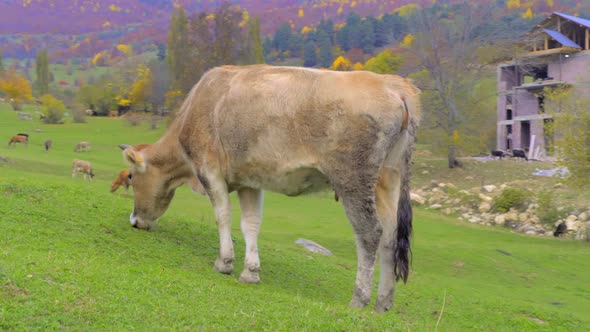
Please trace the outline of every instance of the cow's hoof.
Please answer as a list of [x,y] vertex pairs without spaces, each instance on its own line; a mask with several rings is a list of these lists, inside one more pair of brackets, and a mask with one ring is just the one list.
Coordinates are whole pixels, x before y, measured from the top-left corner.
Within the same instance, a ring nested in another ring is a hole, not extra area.
[[377,313],[381,314],[386,312],[390,310],[392,306],[392,303],[381,303],[378,301],[375,306],[374,311]]
[[241,282],[245,283],[256,284],[260,283],[260,280],[259,273],[248,270],[244,270],[241,274],[239,280]]
[[224,274],[231,274],[233,271],[233,259],[223,259],[217,258],[214,265],[214,271]]
[[354,298],[349,302],[349,306],[353,308],[361,309],[367,306],[368,302],[369,301],[361,301],[360,299]]

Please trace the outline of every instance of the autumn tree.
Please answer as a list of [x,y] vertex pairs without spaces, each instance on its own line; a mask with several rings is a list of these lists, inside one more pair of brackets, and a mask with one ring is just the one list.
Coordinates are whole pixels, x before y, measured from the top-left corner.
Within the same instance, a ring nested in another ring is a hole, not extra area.
[[316,66],[317,62],[317,56],[315,43],[311,40],[308,40],[305,45],[304,50],[303,58],[304,62],[303,65],[306,67],[312,67]]
[[320,65],[325,68],[329,68],[333,60],[332,48],[332,44],[331,40],[329,36],[324,30],[318,32],[317,38],[317,42],[319,47],[319,57],[318,61]]
[[163,109],[166,99],[166,93],[170,87],[170,81],[168,69],[166,65],[160,61],[155,60],[149,63],[148,66],[152,74],[152,78],[151,82],[150,93],[147,97],[147,101],[152,105],[152,109],[154,113],[158,114],[162,113]]
[[348,71],[352,70],[352,66],[351,61],[342,56],[340,56],[335,59],[330,68],[330,69],[340,71]]
[[248,38],[245,47],[245,59],[244,64],[258,64],[265,63],[263,51],[263,47],[262,42],[260,35],[260,18],[255,18],[250,20],[248,24]]
[[545,128],[549,141],[551,149],[556,152],[558,165],[567,167],[570,175],[567,181],[576,188],[582,188],[590,185],[590,152],[590,113],[587,106],[590,102],[587,97],[589,88],[579,86],[575,88],[565,87],[555,88],[545,88],[542,94],[544,98],[544,111],[552,115],[552,121],[545,120]]
[[16,69],[12,68],[8,70],[4,75],[0,77],[0,90],[11,100],[11,104],[14,110],[17,111],[21,109],[21,106],[24,101],[32,99],[32,90],[31,85],[27,79],[23,76],[17,73]]
[[134,105],[143,105],[144,110],[147,110],[148,98],[151,93],[152,93],[151,89],[153,84],[153,76],[150,68],[143,64],[140,64],[137,69],[136,77],[133,83],[130,88],[129,93],[129,98],[130,102]]
[[395,74],[401,65],[402,64],[402,60],[401,56],[393,54],[392,50],[385,50],[374,57],[369,59],[364,65],[364,70],[366,70],[381,74]]
[[2,51],[0,48],[0,77],[2,76],[5,70],[4,68],[3,61]]
[[174,10],[170,21],[170,25],[168,35],[168,51],[166,55],[166,59],[169,66],[172,80],[175,85],[180,85],[183,79],[190,54],[187,48],[188,34],[187,35],[188,25],[188,20],[184,8],[181,6]]
[[[491,39],[497,40],[501,37],[489,30],[488,34],[477,33],[477,29],[487,22],[495,20],[488,5],[478,3],[476,4],[463,4],[447,7],[436,5],[430,8],[416,10],[409,18],[409,31],[414,38],[411,44],[407,48],[413,61],[417,62],[419,77],[418,83],[423,90],[431,92],[423,94],[423,103],[432,106],[424,108],[427,113],[422,127],[443,131],[448,158],[448,167],[453,168],[460,165],[457,158],[457,142],[452,138],[456,136],[463,137],[469,133],[460,130],[467,118],[466,114],[483,108],[475,106],[481,101],[474,98],[473,89],[482,78],[494,74],[489,72],[489,66],[480,59],[478,49],[489,45]],[[501,47],[493,51],[512,53],[511,49]],[[495,98],[495,94],[491,91],[486,98]],[[488,114],[495,115],[492,108]],[[451,11],[453,19],[449,18]],[[425,100],[427,96],[432,99]]]
[[39,95],[46,95],[49,91],[49,85],[50,79],[49,64],[48,53],[47,48],[37,53],[36,64],[37,86],[39,90]]
[[215,16],[214,20],[215,24],[213,45],[215,65],[221,65],[236,64],[241,45],[242,36],[239,24],[242,19],[242,12],[237,10],[231,6],[228,2],[225,2],[215,10]]

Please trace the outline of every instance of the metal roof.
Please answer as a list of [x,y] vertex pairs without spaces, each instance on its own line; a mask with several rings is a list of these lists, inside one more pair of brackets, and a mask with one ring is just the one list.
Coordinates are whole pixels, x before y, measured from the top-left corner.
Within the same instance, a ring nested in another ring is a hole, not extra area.
[[566,19],[584,26],[588,28],[590,28],[590,20],[577,17],[561,13],[557,12],[552,13]]
[[543,28],[542,30],[549,35],[563,46],[570,47],[578,49],[582,49],[582,47],[577,44],[573,41],[564,35],[557,31]]

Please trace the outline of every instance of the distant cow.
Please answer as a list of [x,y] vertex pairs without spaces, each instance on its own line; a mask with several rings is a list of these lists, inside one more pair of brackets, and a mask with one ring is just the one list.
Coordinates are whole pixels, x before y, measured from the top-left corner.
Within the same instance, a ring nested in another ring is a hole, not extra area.
[[132,176],[129,172],[129,169],[123,169],[119,174],[117,178],[112,182],[111,189],[111,193],[115,192],[122,184],[125,188],[125,192],[128,193],[128,189],[131,185]]
[[564,236],[567,232],[567,227],[565,222],[561,222],[557,227],[553,234],[556,237],[560,237]]
[[501,159],[506,156],[507,156],[506,152],[505,152],[501,150],[492,150],[491,153],[492,158],[496,157],[500,157],[498,158]]
[[80,141],[75,147],[74,152],[89,151],[91,148],[91,143],[86,141]]
[[261,270],[257,241],[262,214],[262,189],[295,196],[327,189],[336,192],[352,225],[356,239],[358,263],[356,280],[351,305],[358,308],[364,307],[370,303],[377,256],[380,261],[380,274],[374,311],[383,312],[392,308],[395,279],[406,281],[410,271],[410,236],[412,228],[412,210],[410,196],[410,173],[412,149],[420,116],[419,91],[410,81],[395,75],[381,75],[365,71],[342,72],[307,68],[255,65],[251,66],[226,66],[209,70],[191,90],[168,130],[157,143],[141,147],[127,146],[123,153],[133,175],[134,208],[129,220],[133,227],[149,230],[169,206],[177,187],[197,178],[206,191],[214,210],[219,233],[219,252],[213,268],[220,273],[231,274],[234,267],[234,246],[231,234],[232,211],[229,192],[237,191],[241,210],[241,225],[246,245],[244,265],[239,280],[246,283],[259,283]]
[[92,164],[88,161],[81,160],[77,159],[74,159],[72,165],[72,178],[73,176],[74,178],[77,173],[84,173],[84,177],[85,181],[88,175],[91,181],[94,176],[94,174],[92,168]]
[[16,143],[20,143],[26,145],[24,146],[28,146],[29,137],[28,134],[21,134],[19,133],[11,138],[8,144],[9,147],[12,146],[16,145]]
[[45,151],[49,151],[51,149],[52,145],[52,140],[49,139],[44,142]]
[[528,158],[525,151],[520,149],[513,149],[512,152],[512,156],[518,158],[522,158],[528,161]]

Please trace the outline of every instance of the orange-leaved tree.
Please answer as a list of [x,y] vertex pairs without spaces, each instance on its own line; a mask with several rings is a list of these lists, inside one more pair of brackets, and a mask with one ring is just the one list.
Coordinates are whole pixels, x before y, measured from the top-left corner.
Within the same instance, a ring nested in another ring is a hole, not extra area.
[[21,109],[21,106],[24,101],[32,99],[32,90],[30,82],[23,76],[17,73],[15,69],[12,68],[5,73],[0,79],[0,90],[4,92],[9,99],[12,106],[15,111]]

